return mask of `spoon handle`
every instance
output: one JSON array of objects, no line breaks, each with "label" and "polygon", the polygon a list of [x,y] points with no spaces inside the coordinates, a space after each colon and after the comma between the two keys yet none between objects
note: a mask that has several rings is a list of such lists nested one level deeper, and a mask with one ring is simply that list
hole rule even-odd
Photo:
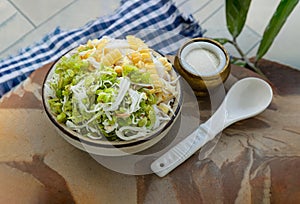
[{"label": "spoon handle", "polygon": [[226,111],[224,107],[224,101],[215,113],[206,122],[201,125],[192,133],[183,140],[173,147],[160,157],[151,164],[151,168],[153,172],[157,174],[158,176],[162,177],[166,175],[186,160],[191,156],[209,141],[211,140],[229,124],[226,119]]},{"label": "spoon handle", "polygon": [[209,141],[214,138],[215,134],[214,135],[208,134],[205,130],[202,126],[202,125],[198,128],[192,133],[187,137],[156,160],[151,164],[151,168],[153,172],[157,174],[158,176],[163,177],[166,175],[182,163]]}]

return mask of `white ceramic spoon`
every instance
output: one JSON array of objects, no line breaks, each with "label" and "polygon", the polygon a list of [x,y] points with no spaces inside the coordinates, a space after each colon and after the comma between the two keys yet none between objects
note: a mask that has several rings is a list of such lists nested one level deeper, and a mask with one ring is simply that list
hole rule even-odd
[{"label": "white ceramic spoon", "polygon": [[269,105],[271,103],[273,94],[272,89],[268,83],[258,78],[250,77],[237,81],[231,88],[220,106],[210,119],[208,120],[182,141],[168,151],[152,163],[151,166],[152,171],[161,177],[166,175],[187,159],[224,129],[235,122],[254,116],[264,111]]}]

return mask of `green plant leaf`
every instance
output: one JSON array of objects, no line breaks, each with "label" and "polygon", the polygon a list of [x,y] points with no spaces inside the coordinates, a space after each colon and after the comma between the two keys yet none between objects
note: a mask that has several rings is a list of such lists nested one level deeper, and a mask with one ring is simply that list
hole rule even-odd
[{"label": "green plant leaf", "polygon": [[251,0],[226,0],[226,17],[227,27],[229,31],[233,37],[234,38],[238,37],[238,36],[241,32],[245,24]]},{"label": "green plant leaf", "polygon": [[264,56],[271,46],[274,40],[285,23],[287,19],[297,4],[298,4],[299,0],[281,0],[281,1],[271,19],[263,34],[256,56],[256,62],[262,58]]},{"label": "green plant leaf", "polygon": [[230,42],[230,40],[226,38],[214,38],[212,39],[218,42],[223,45],[224,45],[229,42]]},{"label": "green plant leaf", "polygon": [[247,63],[246,62],[241,60],[232,59],[231,58],[230,63],[238,66],[245,67],[247,66]]}]

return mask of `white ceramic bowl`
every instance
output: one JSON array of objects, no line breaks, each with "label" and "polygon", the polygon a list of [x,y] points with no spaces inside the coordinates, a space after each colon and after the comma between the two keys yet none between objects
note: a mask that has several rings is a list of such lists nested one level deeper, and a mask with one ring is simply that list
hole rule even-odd
[{"label": "white ceramic bowl", "polygon": [[[181,88],[180,80],[177,81],[176,87],[178,95],[172,107],[172,110],[174,114],[170,114],[171,120],[167,121],[163,123],[156,129],[142,138],[125,141],[119,141],[97,140],[84,136],[70,129],[65,125],[58,122],[55,116],[51,111],[49,106],[48,101],[50,94],[45,84],[47,84],[49,79],[51,78],[54,72],[56,65],[60,60],[59,58],[52,66],[48,72],[43,83],[42,96],[44,108],[45,111],[52,124],[56,129],[60,136],[64,138],[68,142],[74,146],[80,149],[89,153],[97,155],[110,156],[119,156],[137,153],[149,148],[157,143],[166,136],[180,114],[182,106],[182,102],[183,98]],[[178,74],[173,67],[171,73],[174,77],[178,77]]]}]

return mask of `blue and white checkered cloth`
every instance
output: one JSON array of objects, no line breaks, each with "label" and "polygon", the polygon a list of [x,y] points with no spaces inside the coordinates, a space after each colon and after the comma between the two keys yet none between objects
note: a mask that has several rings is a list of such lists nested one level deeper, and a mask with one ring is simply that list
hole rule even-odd
[{"label": "blue and white checkered cloth", "polygon": [[39,42],[25,49],[21,50],[19,54],[0,61],[0,98],[6,93],[26,79],[30,73],[48,63],[54,61],[71,49],[81,44],[86,43],[88,39],[100,38],[103,36],[109,36],[117,38],[123,37],[127,34],[133,34],[143,39],[148,45],[164,54],[175,54],[179,47],[189,38],[202,36],[202,29],[192,16],[181,13],[171,0],[123,0],[120,7],[110,15],[100,17],[95,20],[88,23],[82,27],[73,30],[63,31],[58,28],[46,36]]}]

